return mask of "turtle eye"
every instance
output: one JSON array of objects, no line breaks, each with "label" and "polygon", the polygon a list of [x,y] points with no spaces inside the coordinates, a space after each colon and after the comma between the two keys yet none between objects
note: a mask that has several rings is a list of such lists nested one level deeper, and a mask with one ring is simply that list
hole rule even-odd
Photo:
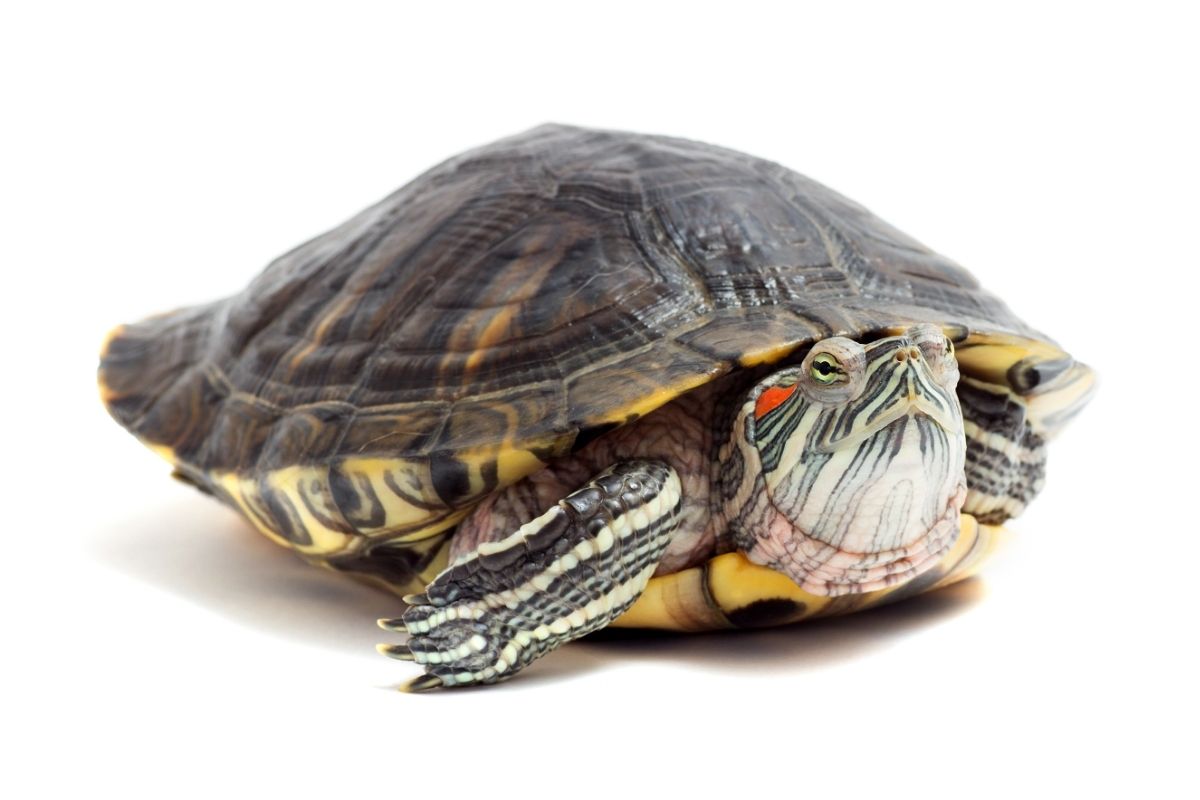
[{"label": "turtle eye", "polygon": [[827,385],[846,378],[845,372],[840,363],[832,354],[822,353],[815,356],[812,360],[810,368],[810,375],[817,383]]}]

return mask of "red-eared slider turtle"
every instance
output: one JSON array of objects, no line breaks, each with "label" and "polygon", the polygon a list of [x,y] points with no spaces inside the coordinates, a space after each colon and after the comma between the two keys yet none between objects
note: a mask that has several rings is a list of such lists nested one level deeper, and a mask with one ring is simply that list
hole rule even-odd
[{"label": "red-eared slider turtle", "polygon": [[174,465],[175,474],[238,510],[266,535],[315,563],[373,581],[407,597],[403,616],[380,624],[410,637],[382,651],[425,668],[414,688],[495,682],[565,642],[609,625],[688,630],[767,625],[851,610],[937,588],[971,573],[996,539],[1000,522],[1019,513],[1042,486],[1046,441],[1082,406],[1093,388],[1092,372],[1017,318],[965,271],[826,188],[776,164],[725,149],[671,138],[548,125],[453,158],[338,227],[277,259],[239,295],[116,329],[104,348],[100,370],[102,396],[114,418]]}]

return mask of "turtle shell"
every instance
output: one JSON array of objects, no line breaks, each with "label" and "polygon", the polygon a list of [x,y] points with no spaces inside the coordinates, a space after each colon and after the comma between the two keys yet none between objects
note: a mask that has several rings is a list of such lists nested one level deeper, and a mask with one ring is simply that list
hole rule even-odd
[{"label": "turtle shell", "polygon": [[858,336],[918,320],[1033,339],[1040,338],[965,271],[834,192],[776,163],[682,139],[546,125],[453,158],[327,233],[278,258],[241,293],[219,302],[161,316],[115,330],[101,360],[103,398],[118,421],[173,461],[182,474],[235,504],[269,533],[311,555],[353,549],[356,536],[421,536],[448,529],[479,499],[594,438],[736,368],[778,361],[817,340],[834,335]]}]

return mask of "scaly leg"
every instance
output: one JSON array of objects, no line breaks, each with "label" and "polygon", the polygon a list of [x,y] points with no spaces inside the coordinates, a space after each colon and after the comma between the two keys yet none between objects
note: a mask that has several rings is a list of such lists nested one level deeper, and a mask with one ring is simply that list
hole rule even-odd
[{"label": "scaly leg", "polygon": [[605,626],[629,608],[643,591],[678,524],[681,496],[679,477],[667,463],[655,460],[628,460],[616,464],[507,537],[482,545],[438,575],[422,594],[404,598],[411,606],[400,619],[379,622],[385,629],[409,632],[407,645],[380,645],[383,654],[420,664],[427,672],[407,687],[414,690],[495,682],[508,678],[551,649]]}]

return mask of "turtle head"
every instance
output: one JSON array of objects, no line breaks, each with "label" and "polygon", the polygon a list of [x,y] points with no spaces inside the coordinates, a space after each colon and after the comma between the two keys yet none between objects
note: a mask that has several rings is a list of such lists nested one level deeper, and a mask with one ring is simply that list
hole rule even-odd
[{"label": "turtle head", "polygon": [[750,466],[758,464],[761,480],[755,478],[733,531],[738,545],[752,560],[786,573],[803,588],[816,594],[833,595],[869,591],[906,581],[934,565],[955,541],[965,494],[963,417],[956,394],[958,370],[952,344],[936,325],[916,325],[901,334],[863,344],[839,336],[816,343],[800,366],[781,370],[754,387],[741,411],[740,446]]}]

